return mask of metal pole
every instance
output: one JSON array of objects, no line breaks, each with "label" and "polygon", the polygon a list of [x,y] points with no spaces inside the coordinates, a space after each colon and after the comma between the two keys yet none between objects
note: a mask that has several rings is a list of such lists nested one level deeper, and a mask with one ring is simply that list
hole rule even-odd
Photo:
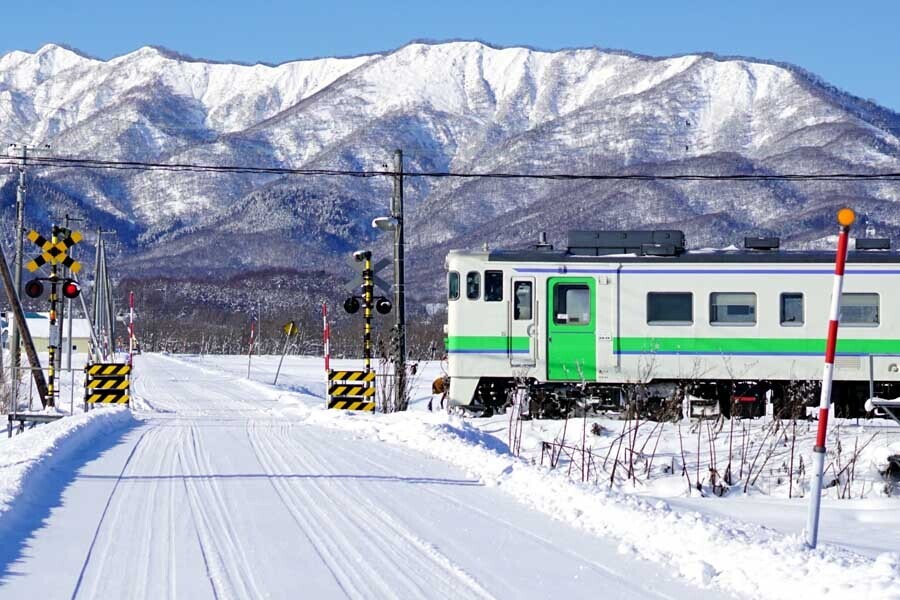
[{"label": "metal pole", "polygon": [[[13,274],[14,280],[14,288],[17,298],[21,299],[22,295],[23,240],[24,230],[24,217],[26,193],[25,173],[27,162],[27,146],[21,146],[21,163],[19,167],[19,180],[16,199],[16,225],[14,270]],[[13,320],[11,326],[10,349],[11,349],[10,362],[12,377],[11,385],[12,395],[12,402],[17,405],[18,401],[18,368],[20,364],[20,336],[19,325]]]},{"label": "metal pole", "polygon": [[403,186],[403,158],[402,151],[398,149],[394,154],[394,182],[392,208],[392,215],[395,221],[394,238],[394,290],[395,334],[397,338],[397,354],[394,361],[395,377],[394,403],[397,410],[407,410],[406,377],[405,283],[404,256],[404,209]]},{"label": "metal pole", "polygon": [[[134,343],[134,312],[135,296],[133,291],[129,291],[129,325],[128,329],[129,335],[129,344],[128,365],[133,367]],[[201,352],[202,354],[202,347]]]},{"label": "metal pole", "polygon": [[[25,352],[32,367],[31,372],[43,406],[46,406],[47,396],[47,387],[43,372],[40,367],[40,362],[27,326],[26,320],[20,299],[15,292],[13,280],[1,245],[0,247],[0,277],[17,324],[20,329]],[[13,367],[13,380],[17,382],[18,368]],[[16,410],[17,404],[13,404]]]},{"label": "metal pole", "polygon": [[252,356],[253,352],[255,335],[255,330],[256,322],[253,320],[251,320],[251,326],[249,346],[248,359],[247,378],[250,379],[251,367]]},{"label": "metal pole", "polygon": [[875,397],[874,384],[874,357],[871,353],[868,357],[869,367],[869,397],[870,399]]},{"label": "metal pole", "polygon": [[[55,397],[57,391],[55,387],[56,361],[56,353],[61,340],[55,338],[59,335],[59,331],[56,327],[57,323],[57,316],[58,267],[56,261],[52,261],[50,271],[50,298],[48,354],[48,400],[47,405],[51,407],[55,407]],[[56,224],[52,225],[51,242],[55,245],[59,240],[59,229]]]},{"label": "metal pole", "polygon": [[329,340],[330,336],[327,314],[327,304],[323,302],[322,307],[323,329],[323,347],[325,374],[325,390],[326,408],[328,407],[330,399],[330,344]]},{"label": "metal pole", "polygon": [[285,335],[285,341],[283,349],[278,365],[273,383],[273,385],[277,385],[277,381],[279,376],[283,361],[289,346],[290,336],[287,332]]},{"label": "metal pole", "polygon": [[811,548],[815,548],[817,544],[822,485],[828,417],[831,400],[835,352],[836,348],[839,320],[841,298],[850,227],[855,219],[855,214],[851,209],[845,208],[838,211],[838,220],[840,227],[836,257],[826,348],[821,390],[816,441],[813,451],[813,462],[809,509],[806,529],[807,545]]}]

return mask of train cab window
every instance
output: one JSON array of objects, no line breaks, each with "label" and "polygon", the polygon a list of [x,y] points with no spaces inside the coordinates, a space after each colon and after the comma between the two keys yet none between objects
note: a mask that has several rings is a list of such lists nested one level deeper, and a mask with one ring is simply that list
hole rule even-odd
[{"label": "train cab window", "polygon": [[528,281],[519,281],[514,283],[514,320],[530,320],[534,317],[532,315],[533,299],[533,291],[532,282]]},{"label": "train cab window", "polygon": [[727,292],[726,293],[711,293],[710,298],[710,324],[731,325],[756,325],[756,293]]},{"label": "train cab window", "polygon": [[692,292],[649,292],[647,296],[647,325],[691,325],[693,321]]},{"label": "train cab window", "polygon": [[497,302],[503,300],[503,272],[489,270],[485,272],[485,279],[484,300],[488,302]]},{"label": "train cab window", "polygon": [[782,293],[780,297],[780,324],[783,326],[799,326],[804,324],[804,299],[802,293]]},{"label": "train cab window", "polygon": [[448,273],[448,300],[455,300],[459,299],[460,295],[460,277],[458,272],[452,271]]},{"label": "train cab window", "polygon": [[471,300],[477,300],[480,296],[481,277],[479,272],[475,271],[467,272],[466,281],[466,297]]},{"label": "train cab window", "polygon": [[559,284],[554,287],[554,299],[553,316],[555,324],[564,324],[585,325],[590,323],[590,288],[585,284]]},{"label": "train cab window", "polygon": [[878,293],[843,293],[841,297],[841,304],[839,321],[842,326],[878,326],[880,322],[879,297]]}]

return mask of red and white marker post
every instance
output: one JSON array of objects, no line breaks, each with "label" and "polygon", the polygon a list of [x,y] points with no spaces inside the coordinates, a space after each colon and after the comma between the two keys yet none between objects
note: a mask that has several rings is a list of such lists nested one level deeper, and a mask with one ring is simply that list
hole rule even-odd
[{"label": "red and white marker post", "polygon": [[329,380],[330,368],[330,329],[327,316],[327,304],[323,302],[322,306],[323,328],[323,349],[325,372],[325,394],[326,408],[328,403],[330,379]]},{"label": "red and white marker post", "polygon": [[322,303],[323,329],[323,349],[325,370],[327,379],[327,374],[330,370],[330,331],[327,316],[327,303]]},{"label": "red and white marker post", "polygon": [[850,228],[856,218],[853,209],[843,208],[838,213],[837,217],[840,228],[838,241],[830,312],[818,419],[818,426],[814,450],[810,499],[806,531],[807,546],[815,548],[817,543],[824,463],[826,452],[826,442],[827,426],[831,399],[834,363],[838,330],[841,299]]},{"label": "red and white marker post", "polygon": [[133,291],[129,291],[129,324],[128,328],[129,334],[129,346],[128,365],[133,367],[133,359],[135,347],[134,319],[135,296]]},{"label": "red and white marker post", "polygon": [[249,342],[248,361],[248,367],[247,378],[250,379],[251,368],[251,364],[254,347],[255,338],[256,332],[256,320],[254,317],[251,321],[251,325]]}]

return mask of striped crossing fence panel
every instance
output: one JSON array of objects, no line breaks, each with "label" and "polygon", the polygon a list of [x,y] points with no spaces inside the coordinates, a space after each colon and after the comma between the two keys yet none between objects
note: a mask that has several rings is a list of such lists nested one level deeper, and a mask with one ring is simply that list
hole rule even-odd
[{"label": "striped crossing fence panel", "polygon": [[327,397],[329,409],[355,410],[373,412],[375,411],[375,371],[328,370],[328,382]]},{"label": "striped crossing fence panel", "polygon": [[104,404],[130,404],[130,375],[133,368],[127,363],[96,363],[85,365],[85,405]]}]

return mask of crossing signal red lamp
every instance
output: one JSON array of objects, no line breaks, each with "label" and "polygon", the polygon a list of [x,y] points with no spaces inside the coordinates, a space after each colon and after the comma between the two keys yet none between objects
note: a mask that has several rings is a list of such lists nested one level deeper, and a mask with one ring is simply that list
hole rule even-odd
[{"label": "crossing signal red lamp", "polygon": [[78,297],[80,293],[80,285],[75,281],[70,279],[66,279],[63,283],[62,289],[62,293],[65,298],[70,299],[74,299]]},{"label": "crossing signal red lamp", "polygon": [[355,297],[351,296],[345,300],[343,305],[344,309],[348,314],[353,314],[359,311],[360,305],[359,300]]},{"label": "crossing signal red lamp", "polygon": [[375,303],[375,308],[378,313],[383,315],[387,314],[391,311],[392,307],[392,303],[387,299],[383,297],[379,297]]},{"label": "crossing signal red lamp", "polygon": [[44,290],[44,286],[42,282],[37,279],[33,279],[28,282],[25,286],[25,292],[28,297],[33,298],[37,298],[42,296]]}]

